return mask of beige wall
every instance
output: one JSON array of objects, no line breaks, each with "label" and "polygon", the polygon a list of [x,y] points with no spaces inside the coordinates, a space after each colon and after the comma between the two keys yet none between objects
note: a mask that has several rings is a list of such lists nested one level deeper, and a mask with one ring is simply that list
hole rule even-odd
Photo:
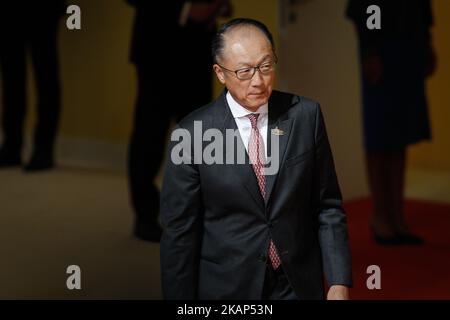
[{"label": "beige wall", "polygon": [[[65,25],[65,18],[61,20],[60,37],[60,49],[63,98],[62,102],[63,106],[60,128],[60,138],[95,140],[116,144],[123,144],[127,142],[131,127],[133,107],[136,91],[136,81],[133,67],[128,61],[128,56],[133,15],[133,9],[122,0],[74,0],[69,3],[80,5],[82,16],[82,30],[69,31]],[[35,120],[35,111],[32,107],[28,123],[29,128]],[[29,82],[30,91],[33,91],[32,78]],[[30,101],[34,101],[33,94]]]},{"label": "beige wall", "polygon": [[351,23],[344,18],[346,0],[307,0],[290,9],[297,17],[296,21],[285,25],[281,30],[280,39],[280,48],[279,79],[281,88],[313,99],[320,102],[324,115],[330,142],[333,152],[336,168],[344,199],[358,198],[368,194],[363,158],[360,98],[360,92],[357,49],[354,31]]},{"label": "beige wall", "polygon": [[[297,16],[297,21],[288,25],[280,34],[281,48],[279,74],[280,86],[286,90],[296,92],[319,100],[322,104],[335,157],[337,170],[345,197],[350,198],[366,194],[368,190],[366,181],[362,143],[362,126],[361,119],[359,70],[356,39],[352,24],[344,16],[347,0],[303,0],[293,10]],[[431,142],[423,142],[410,148],[408,166],[420,169],[450,170],[450,131],[448,123],[450,119],[450,92],[448,88],[450,81],[450,44],[449,40],[450,26],[450,0],[433,0],[436,24],[433,30],[434,40],[439,58],[439,67],[436,75],[431,78],[428,84],[428,92],[432,130],[434,138]]]},{"label": "beige wall", "polygon": [[[126,144],[131,130],[134,103],[136,92],[136,83],[134,67],[128,61],[128,55],[134,10],[122,0],[75,0],[70,3],[79,5],[82,11],[82,30],[76,31],[70,31],[65,28],[65,20],[61,22],[60,44],[62,85],[63,85],[63,110],[61,122],[60,137],[100,141],[116,144]],[[275,40],[277,40],[276,27],[276,0],[260,1],[254,0],[233,1],[234,9],[234,16],[252,17],[264,21],[274,32]],[[27,123],[30,128],[35,118],[35,111],[32,107]],[[215,79],[214,95],[218,95],[223,88]],[[29,89],[33,91],[33,80],[30,78]],[[34,101],[33,94],[30,101]]]},{"label": "beige wall", "polygon": [[128,56],[133,14],[133,10],[122,0],[81,0],[77,1],[82,10],[82,31],[70,31],[63,29],[61,41],[62,70],[64,90],[64,110],[62,120],[61,134],[68,137],[89,138],[117,143],[126,143],[131,127],[133,105],[136,91],[135,87],[136,81],[133,67],[128,61]]},{"label": "beige wall", "polygon": [[[63,109],[61,123],[60,137],[90,140],[121,145],[126,145],[131,130],[133,109],[136,91],[136,81],[133,67],[128,61],[128,55],[133,15],[133,9],[122,0],[75,0],[70,3],[81,5],[82,13],[82,31],[70,31],[65,28],[65,21],[61,21],[60,45],[61,53],[61,68],[63,92]],[[450,169],[450,131],[447,123],[450,118],[450,91],[447,87],[450,81],[450,44],[447,40],[450,28],[450,0],[434,0],[436,25],[433,31],[438,54],[440,58],[438,72],[429,82],[430,112],[434,138],[431,143],[425,143],[411,148],[410,161],[412,166],[424,168],[437,168]],[[341,55],[354,50],[354,40],[348,38],[344,44],[336,42],[343,40],[338,36],[329,35],[331,45],[336,44],[337,52],[318,52],[302,62],[297,59],[298,64],[310,68],[309,81],[304,82],[302,93],[315,95],[321,85],[324,90],[340,96],[350,90],[351,102],[356,105],[358,97],[354,91],[358,89],[356,83],[346,87],[344,82],[337,82],[337,85],[323,87],[323,79],[314,68],[326,65],[327,56],[335,54]],[[278,47],[280,47],[280,35],[278,31],[278,0],[252,0],[240,1],[234,0],[234,17],[242,16],[256,18],[266,23],[273,32]],[[346,117],[348,121],[330,124],[334,140],[343,140],[347,128],[352,126],[355,135],[360,135],[360,126],[359,111],[352,105],[352,116]],[[304,19],[317,19],[317,30],[303,30],[304,39],[315,45],[325,41],[327,35],[317,38],[319,34],[324,33],[323,25],[331,11],[324,10],[317,16]],[[338,74],[332,74],[330,80],[357,72],[354,65],[339,64],[335,66]],[[321,0],[300,1],[299,10],[304,6],[312,6],[320,4]],[[355,163],[346,161],[338,152],[337,157],[342,166],[354,167]],[[344,0],[336,1],[326,0],[326,6],[341,7]],[[27,122],[30,128],[35,116],[34,108],[30,108],[30,115]],[[215,79],[214,95],[218,95],[222,88]],[[325,100],[324,107],[329,114],[332,103]],[[343,113],[339,112],[329,116],[339,120]],[[344,19],[341,12],[334,12],[335,18]],[[344,20],[338,22],[342,28],[349,28]],[[358,137],[354,137],[350,146],[356,145]],[[292,38],[289,43],[299,42],[299,38]],[[30,77],[28,86],[32,89],[32,78]],[[362,157],[358,156],[355,161],[360,162]],[[34,94],[29,101],[34,102]],[[280,82],[278,86],[287,87]],[[294,52],[289,50],[288,55]]]}]

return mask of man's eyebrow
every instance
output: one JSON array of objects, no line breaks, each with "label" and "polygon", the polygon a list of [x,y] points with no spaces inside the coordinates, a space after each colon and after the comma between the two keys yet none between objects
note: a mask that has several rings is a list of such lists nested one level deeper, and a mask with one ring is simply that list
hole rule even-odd
[{"label": "man's eyebrow", "polygon": [[248,62],[239,62],[236,66],[237,68],[241,68],[252,67],[252,64]]},{"label": "man's eyebrow", "polygon": [[267,59],[272,58],[273,58],[273,56],[269,54],[267,54],[261,59],[260,59],[259,63],[262,63],[266,61]]},{"label": "man's eyebrow", "polygon": [[[240,62],[235,66],[238,68],[254,67],[254,65],[248,62]],[[263,58],[259,59],[258,63],[256,64],[258,65],[262,63],[271,58],[273,58],[270,54],[266,54]]]}]

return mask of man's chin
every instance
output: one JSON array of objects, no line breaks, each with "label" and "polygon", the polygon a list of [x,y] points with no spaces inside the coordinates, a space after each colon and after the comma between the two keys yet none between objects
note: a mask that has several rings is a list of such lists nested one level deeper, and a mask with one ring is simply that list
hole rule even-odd
[{"label": "man's chin", "polygon": [[268,102],[268,99],[265,95],[260,97],[256,96],[252,97],[249,101],[248,105],[250,109],[255,110],[257,109]]}]

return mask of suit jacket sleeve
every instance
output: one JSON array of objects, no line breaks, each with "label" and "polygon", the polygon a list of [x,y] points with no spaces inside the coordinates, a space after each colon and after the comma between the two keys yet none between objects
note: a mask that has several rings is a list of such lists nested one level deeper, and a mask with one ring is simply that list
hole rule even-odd
[{"label": "suit jacket sleeve", "polygon": [[325,127],[323,116],[319,105],[317,105],[316,115],[315,138],[315,145],[314,190],[314,200],[318,215],[319,227],[319,240],[321,248],[325,275],[329,285],[335,285],[339,284],[348,286],[352,286],[351,271],[351,256],[349,247],[347,227],[346,219],[346,215],[342,207],[342,198],[336,175],[332,154]]},{"label": "suit jacket sleeve", "polygon": [[[137,8],[141,9],[145,11],[153,14],[155,19],[161,18],[161,16],[168,20],[172,25],[178,25],[178,21],[183,7],[186,2],[191,2],[193,1],[182,0],[159,1],[157,6],[153,1],[145,0],[125,0],[128,4]],[[152,17],[148,17],[149,19]]]},{"label": "suit jacket sleeve", "polygon": [[167,299],[174,300],[183,299],[197,299],[198,270],[203,210],[199,175],[198,168],[195,164],[174,164],[170,159],[170,153],[176,143],[171,143],[169,147],[169,155],[165,172],[161,196],[161,220],[163,227],[163,232],[160,247],[163,297]]}]

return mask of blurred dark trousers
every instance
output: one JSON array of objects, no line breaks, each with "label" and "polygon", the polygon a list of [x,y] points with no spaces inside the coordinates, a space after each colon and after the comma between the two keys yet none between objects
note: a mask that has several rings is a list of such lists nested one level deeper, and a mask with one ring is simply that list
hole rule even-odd
[{"label": "blurred dark trousers", "polygon": [[34,151],[49,154],[53,153],[54,146],[60,112],[61,98],[60,87],[58,54],[57,45],[58,17],[47,17],[47,19],[38,23],[23,26],[20,30],[5,30],[1,31],[0,65],[2,77],[3,111],[2,117],[3,147],[14,153],[20,153],[23,145],[23,131],[27,100],[26,90],[27,76],[26,55],[30,51],[37,92],[37,121],[34,132]]},{"label": "blurred dark trousers", "polygon": [[148,65],[138,65],[136,69],[138,80],[138,94],[135,109],[133,128],[129,145],[128,156],[128,167],[130,194],[132,203],[136,216],[136,223],[143,225],[149,225],[157,223],[159,211],[159,191],[153,182],[158,172],[163,159],[167,139],[166,138],[171,118],[171,113],[168,106],[164,104],[164,94],[159,85],[154,82],[159,80],[154,77],[154,71]]},{"label": "blurred dark trousers", "polygon": [[135,213],[136,223],[142,226],[156,224],[159,216],[159,191],[154,182],[162,163],[166,146],[168,141],[168,131],[171,120],[179,121],[189,113],[207,103],[211,101],[212,89],[211,66],[207,65],[195,74],[189,74],[188,81],[179,81],[176,70],[171,70],[164,62],[159,65],[150,59],[150,63],[142,62],[136,64],[138,83],[138,90],[133,127],[128,152],[128,168],[130,195],[133,208]]}]

